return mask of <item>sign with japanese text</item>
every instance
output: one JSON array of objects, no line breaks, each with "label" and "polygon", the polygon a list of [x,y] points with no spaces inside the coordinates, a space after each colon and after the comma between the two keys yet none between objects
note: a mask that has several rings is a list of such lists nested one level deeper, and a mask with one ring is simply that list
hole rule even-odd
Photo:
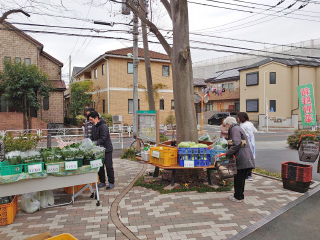
[{"label": "sign with japanese text", "polygon": [[56,173],[60,172],[60,164],[49,164],[51,165],[46,165],[47,171],[47,173]]},{"label": "sign with japanese text", "polygon": [[65,168],[66,172],[68,170],[77,170],[78,168],[78,161],[66,161],[65,164]]},{"label": "sign with japanese text", "polygon": [[30,174],[39,173],[43,171],[43,167],[42,164],[31,164],[33,165],[28,165],[28,173]]},{"label": "sign with japanese text", "polygon": [[313,84],[307,84],[305,85],[297,86],[298,90],[299,104],[300,108],[302,124],[304,126],[315,126],[316,124],[316,114],[314,101],[314,97]]},{"label": "sign with japanese text", "polygon": [[90,161],[90,166],[92,169],[102,167],[103,166],[102,161],[102,159],[97,159],[99,160],[94,160]]}]

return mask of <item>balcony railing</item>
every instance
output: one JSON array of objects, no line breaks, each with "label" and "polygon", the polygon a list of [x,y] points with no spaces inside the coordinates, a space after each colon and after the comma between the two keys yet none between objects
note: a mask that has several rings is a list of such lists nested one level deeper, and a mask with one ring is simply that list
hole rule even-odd
[{"label": "balcony railing", "polygon": [[228,100],[239,99],[240,97],[240,90],[239,88],[235,88],[232,92],[230,89],[225,89],[225,91],[224,92],[220,92],[218,91],[215,93],[210,92],[209,95],[210,95],[210,99],[208,100]]}]

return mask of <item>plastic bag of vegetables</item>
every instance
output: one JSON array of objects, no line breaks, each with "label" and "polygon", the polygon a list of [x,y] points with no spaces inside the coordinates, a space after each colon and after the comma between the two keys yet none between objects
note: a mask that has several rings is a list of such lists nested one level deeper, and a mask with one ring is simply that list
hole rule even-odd
[{"label": "plastic bag of vegetables", "polygon": [[199,141],[203,141],[212,142],[211,138],[207,132],[205,135],[200,135],[198,138]]},{"label": "plastic bag of vegetables", "polygon": [[8,153],[7,153],[5,158],[6,160],[7,162],[8,160],[9,165],[17,165],[22,163],[21,156],[20,158],[21,152],[19,151],[13,151]]},{"label": "plastic bag of vegetables", "polygon": [[105,155],[105,148],[103,147],[98,146],[94,147],[93,151],[94,159],[104,159]]},{"label": "plastic bag of vegetables", "polygon": [[41,149],[41,154],[46,164],[47,163],[54,163],[55,161],[55,154],[53,149],[49,148],[45,149]]},{"label": "plastic bag of vegetables", "polygon": [[21,152],[21,156],[22,162],[27,164],[31,163],[35,163],[42,162],[43,160],[42,156],[41,156],[40,152],[32,150],[29,151]]},{"label": "plastic bag of vegetables", "polygon": [[221,138],[217,140],[214,144],[213,149],[216,150],[228,150],[228,142],[225,138]]},{"label": "plastic bag of vegetables", "polygon": [[62,152],[62,155],[65,161],[71,161],[75,159],[76,154],[78,150],[74,148],[64,147],[66,148],[63,148],[61,152]]}]

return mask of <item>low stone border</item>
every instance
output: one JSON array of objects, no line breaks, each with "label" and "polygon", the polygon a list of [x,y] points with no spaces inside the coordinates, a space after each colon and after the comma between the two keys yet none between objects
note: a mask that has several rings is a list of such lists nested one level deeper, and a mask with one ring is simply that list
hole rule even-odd
[{"label": "low stone border", "polygon": [[139,173],[127,187],[116,197],[116,199],[112,202],[110,210],[111,215],[111,219],[114,224],[122,233],[124,235],[129,239],[132,240],[140,240],[122,223],[118,214],[118,209],[120,202],[125,196],[132,188],[134,185],[134,184],[138,179],[140,177],[144,174],[147,168],[147,164],[143,164],[143,168]]}]

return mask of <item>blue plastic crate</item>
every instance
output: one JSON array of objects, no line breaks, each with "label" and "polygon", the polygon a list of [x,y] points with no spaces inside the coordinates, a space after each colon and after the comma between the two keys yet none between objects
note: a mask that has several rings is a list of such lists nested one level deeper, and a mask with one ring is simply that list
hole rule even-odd
[{"label": "blue plastic crate", "polygon": [[210,151],[206,148],[178,148],[178,156],[179,160],[204,160],[206,155],[209,155]]},{"label": "blue plastic crate", "polygon": [[211,165],[210,164],[209,153],[206,160],[196,160],[195,163],[195,167],[199,167],[199,166],[203,167]]},{"label": "blue plastic crate", "polygon": [[215,156],[218,155],[223,154],[227,151],[225,150],[217,150],[211,149],[210,152],[210,163],[213,164],[215,163]]}]

